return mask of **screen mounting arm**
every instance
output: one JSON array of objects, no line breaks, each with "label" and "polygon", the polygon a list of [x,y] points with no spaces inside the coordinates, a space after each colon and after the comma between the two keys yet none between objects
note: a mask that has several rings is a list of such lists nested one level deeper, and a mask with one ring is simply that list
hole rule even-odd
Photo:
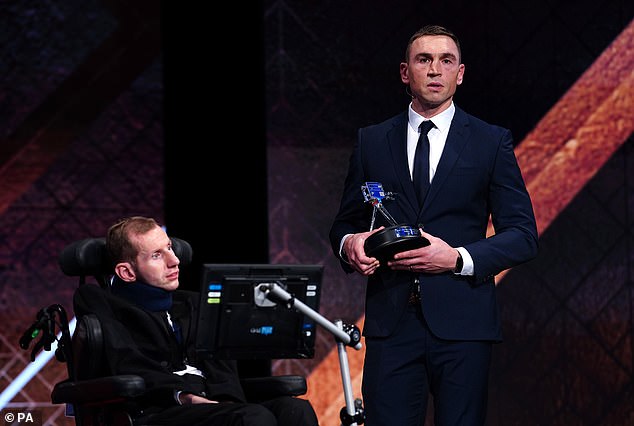
[{"label": "screen mounting arm", "polygon": [[345,345],[350,346],[357,350],[363,348],[360,342],[361,333],[355,325],[344,324],[341,320],[331,322],[313,309],[291,295],[277,282],[259,283],[255,288],[255,304],[259,306],[269,306],[273,303],[282,304],[289,309],[295,309],[314,320],[333,335],[336,339],[345,400],[346,406],[340,410],[340,418],[343,426],[356,426],[361,424],[366,420],[361,399],[354,399],[353,395],[347,355]]}]

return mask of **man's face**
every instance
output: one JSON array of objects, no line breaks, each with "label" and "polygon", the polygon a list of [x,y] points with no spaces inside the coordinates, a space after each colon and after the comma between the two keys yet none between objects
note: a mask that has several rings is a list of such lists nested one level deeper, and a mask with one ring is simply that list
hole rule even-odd
[{"label": "man's face", "polygon": [[431,117],[448,108],[457,88],[462,82],[464,71],[464,65],[460,63],[458,48],[453,40],[446,36],[422,36],[414,41],[410,50],[408,61],[400,64],[400,73],[402,82],[409,85],[413,98],[413,109],[426,117]]},{"label": "man's face", "polygon": [[170,291],[177,289],[179,285],[179,265],[180,261],[173,251],[171,241],[163,229],[159,227],[157,227],[147,233],[132,236],[132,242],[138,248],[139,252],[131,266],[136,273],[136,280],[142,281],[150,285]]}]

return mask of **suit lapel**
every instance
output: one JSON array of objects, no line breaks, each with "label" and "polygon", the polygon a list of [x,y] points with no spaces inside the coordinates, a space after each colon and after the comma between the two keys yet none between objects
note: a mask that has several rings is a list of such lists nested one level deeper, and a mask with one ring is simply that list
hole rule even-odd
[{"label": "suit lapel", "polygon": [[418,203],[416,194],[409,170],[409,165],[407,155],[407,133],[408,117],[406,112],[399,117],[399,119],[387,134],[388,142],[393,160],[396,175],[399,181],[403,195],[397,195],[397,197],[404,197],[412,210],[407,216],[417,217],[418,213]]},{"label": "suit lapel", "polygon": [[466,114],[457,107],[454,115],[443,151],[428,193],[423,206],[423,211],[431,206],[435,197],[439,194],[444,183],[455,165],[460,153],[467,141],[470,133],[468,126],[468,120]]}]

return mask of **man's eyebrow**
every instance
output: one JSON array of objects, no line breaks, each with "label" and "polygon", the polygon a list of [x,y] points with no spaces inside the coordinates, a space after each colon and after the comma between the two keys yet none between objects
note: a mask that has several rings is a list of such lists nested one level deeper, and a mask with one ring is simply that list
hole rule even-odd
[{"label": "man's eyebrow", "polygon": [[[450,52],[443,52],[438,55],[439,57],[444,58],[449,58],[456,59],[457,57],[454,53]],[[435,55],[429,52],[420,52],[415,55],[415,57],[431,57],[435,56]]]}]

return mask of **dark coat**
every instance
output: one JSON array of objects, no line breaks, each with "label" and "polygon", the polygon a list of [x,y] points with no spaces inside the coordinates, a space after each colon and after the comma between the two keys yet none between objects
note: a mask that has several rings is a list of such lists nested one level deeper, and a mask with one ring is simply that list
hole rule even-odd
[{"label": "dark coat", "polygon": [[[108,366],[109,374],[135,374],[144,377],[148,391],[145,399],[147,406],[165,407],[178,404],[173,396],[175,390],[203,395],[212,400],[245,402],[245,396],[240,384],[235,362],[199,359],[195,349],[196,328],[198,315],[198,293],[180,290],[173,292],[173,306],[170,310],[171,319],[179,324],[184,341],[180,344],[167,321],[164,313],[147,311],[94,285],[86,284],[77,289],[74,298],[74,309],[78,318],[87,313],[95,313],[101,322],[104,334],[105,354]],[[196,375],[188,374],[181,376],[172,372],[185,369],[185,363],[198,368],[205,374],[206,380]]]}]

